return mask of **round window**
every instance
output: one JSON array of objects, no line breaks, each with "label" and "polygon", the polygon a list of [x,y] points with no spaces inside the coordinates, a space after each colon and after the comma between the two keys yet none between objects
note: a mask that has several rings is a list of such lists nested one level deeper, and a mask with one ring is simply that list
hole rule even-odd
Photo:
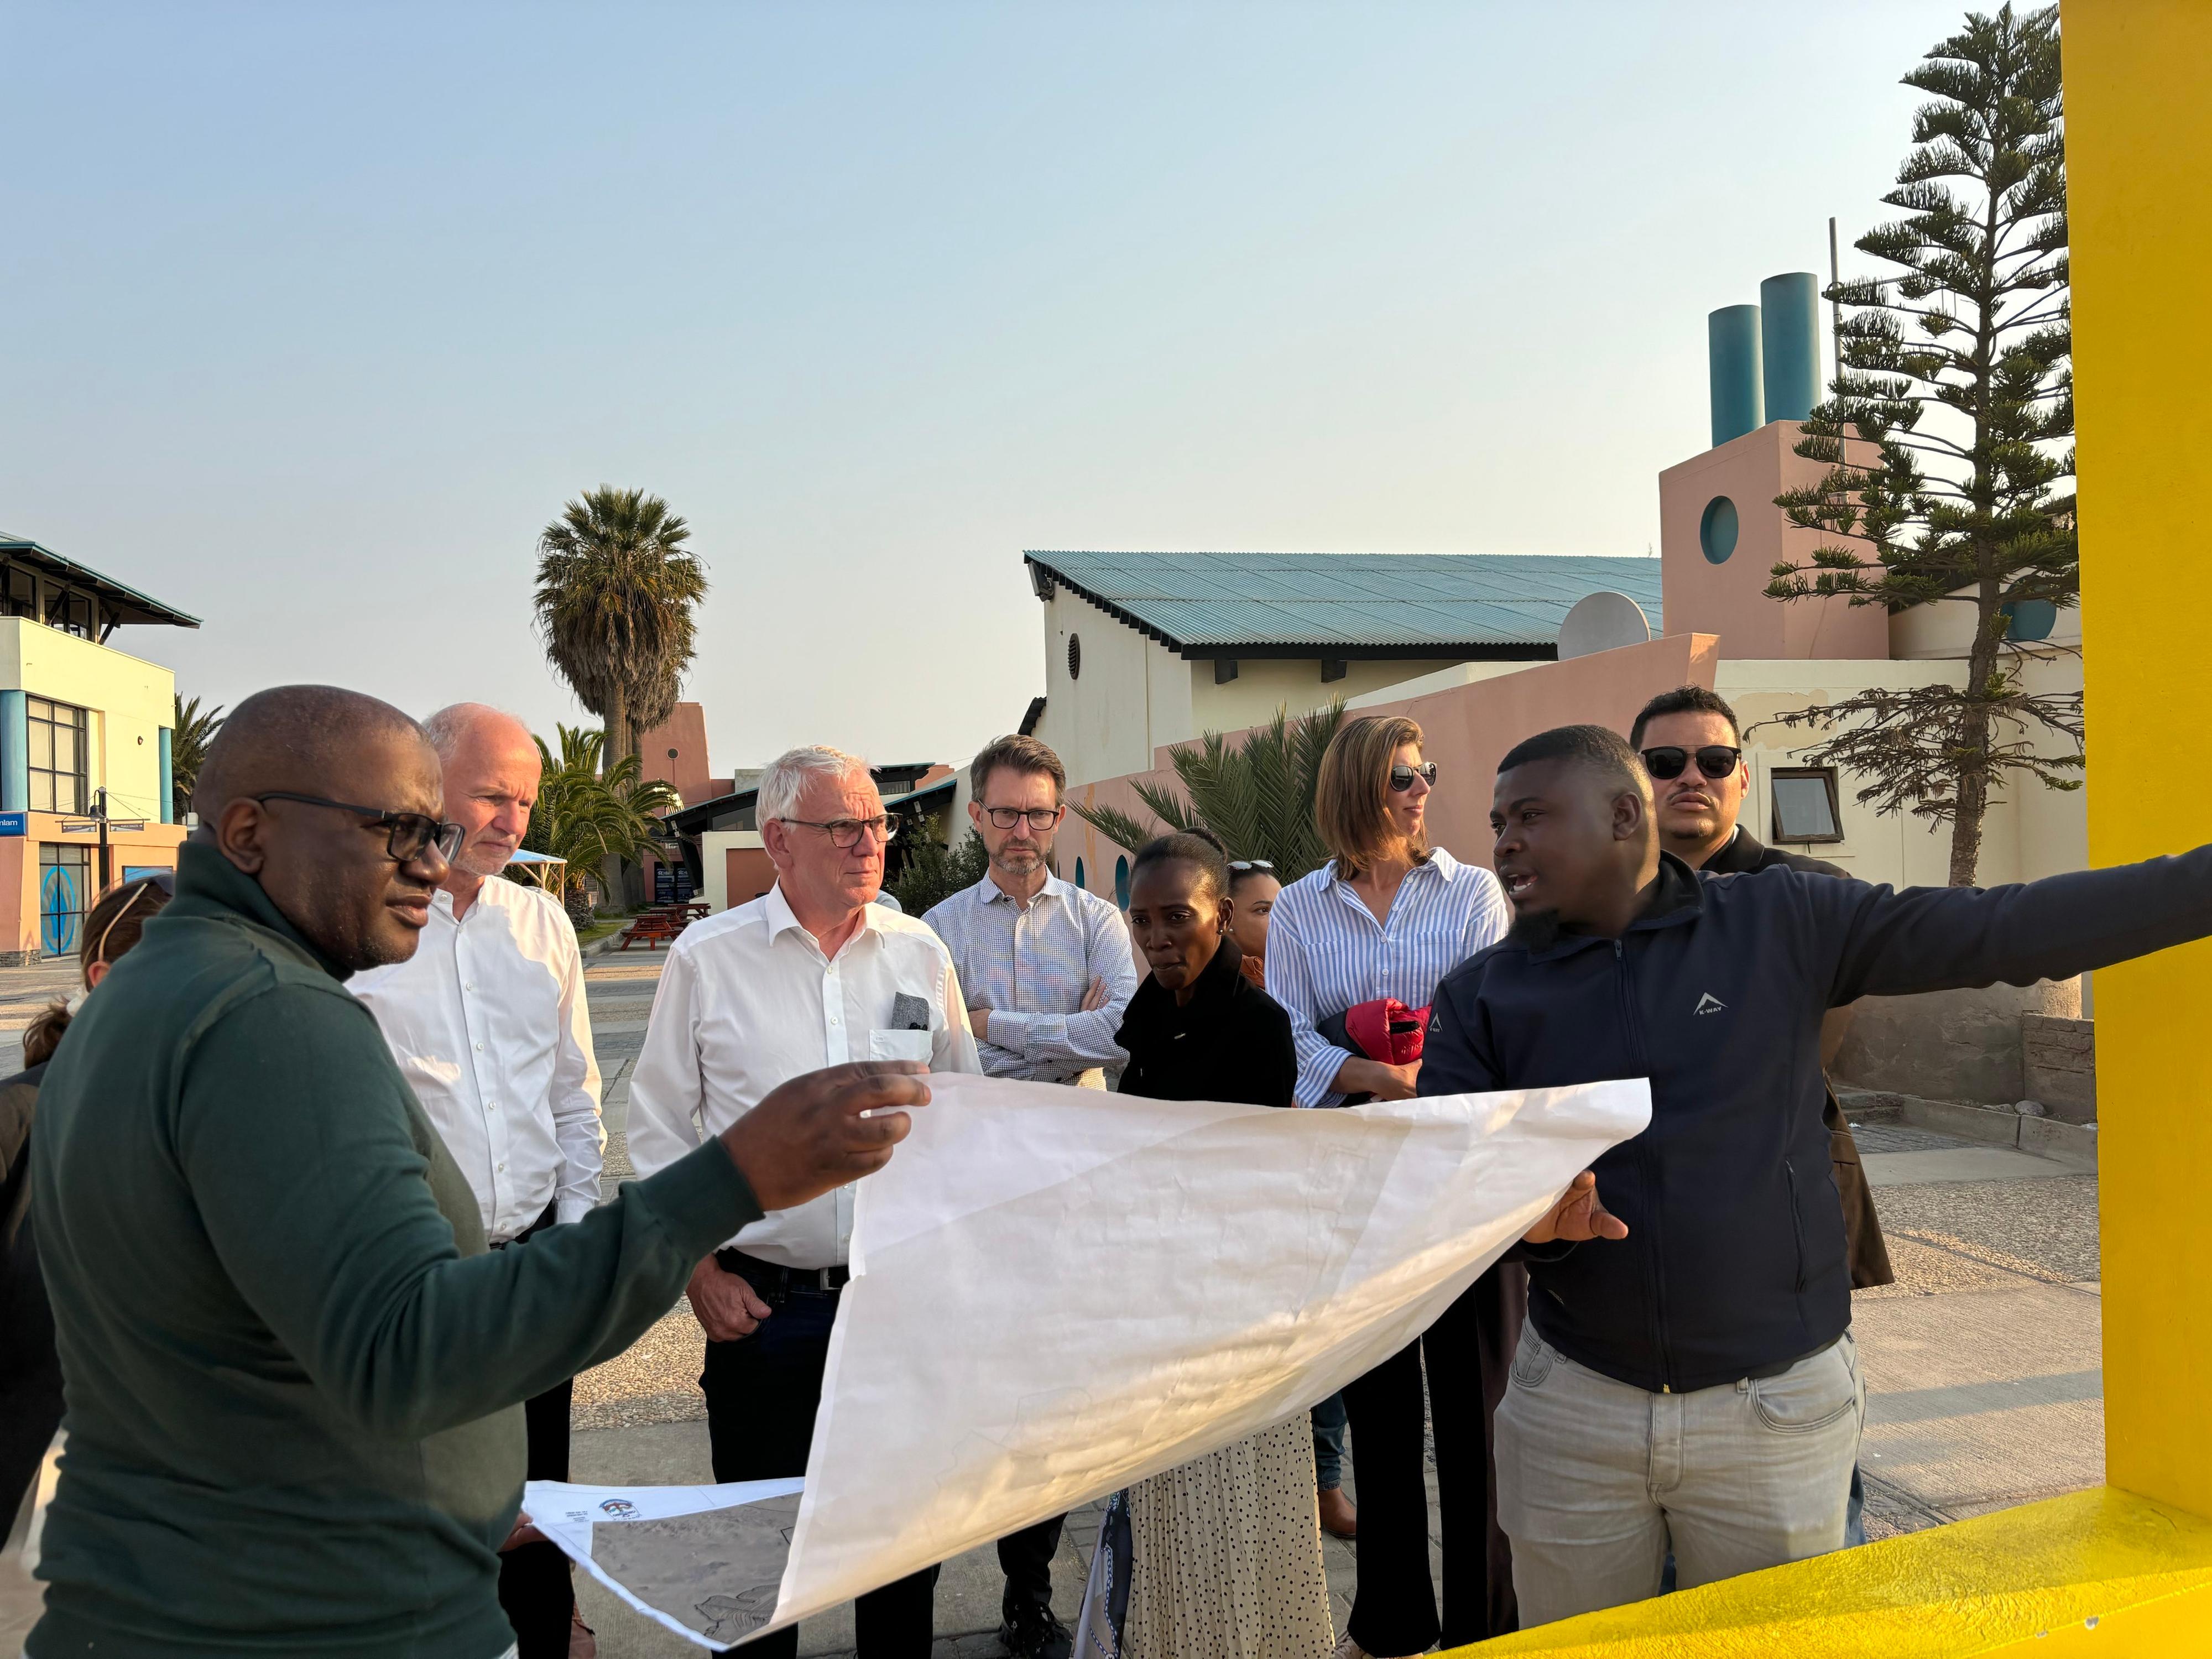
[{"label": "round window", "polygon": [[1067,670],[1071,679],[1079,678],[1081,662],[1081,651],[1079,635],[1071,633],[1068,639],[1066,653]]},{"label": "round window", "polygon": [[1699,541],[1704,556],[1709,562],[1717,565],[1725,562],[1735,550],[1738,537],[1738,517],[1733,501],[1722,495],[1714,497],[1704,511],[1699,527]]},{"label": "round window", "polygon": [[2057,613],[2056,605],[2051,601],[2030,599],[2016,602],[2005,607],[2008,620],[2007,639],[2017,642],[2034,642],[2048,639],[2055,626]]}]

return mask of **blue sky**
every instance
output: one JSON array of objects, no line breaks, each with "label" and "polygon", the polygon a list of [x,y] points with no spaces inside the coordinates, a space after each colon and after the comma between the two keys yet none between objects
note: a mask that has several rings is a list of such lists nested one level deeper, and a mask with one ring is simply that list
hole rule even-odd
[{"label": "blue sky", "polygon": [[504,703],[546,730],[581,713],[544,665],[528,611],[536,532],[579,490],[605,481],[649,488],[689,518],[714,584],[686,695],[705,702],[718,770],[823,740],[888,760],[958,758],[1015,721],[1043,679],[1040,622],[1019,564],[1024,547],[1641,553],[1656,540],[1656,471],[1705,447],[1705,315],[1780,270],[1825,269],[1827,216],[1850,237],[1878,219],[1917,100],[1896,81],[1964,12],[1949,3],[731,6],[19,4],[0,15],[11,131],[0,188],[0,524],[204,617],[203,630],[128,629],[114,642],[175,667],[183,692],[223,702],[284,679],[331,679],[421,712],[463,696]]}]

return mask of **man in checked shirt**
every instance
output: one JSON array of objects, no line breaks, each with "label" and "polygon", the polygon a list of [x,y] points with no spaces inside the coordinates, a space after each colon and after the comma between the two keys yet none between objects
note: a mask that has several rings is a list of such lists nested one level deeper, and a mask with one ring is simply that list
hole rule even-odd
[{"label": "man in checked shirt", "polygon": [[[1032,737],[1006,736],[991,742],[972,763],[969,813],[990,860],[985,878],[931,908],[923,919],[951,953],[984,1072],[994,1076],[1103,1088],[1103,1068],[1127,1060],[1113,1039],[1139,978],[1125,922],[1114,904],[1054,876],[1049,866],[1054,833],[1064,817],[1065,769],[1053,749]],[[998,1553],[1006,1577],[1000,1641],[1020,1659],[1068,1659],[1073,1639],[1051,1609],[1051,1564],[1060,1542],[1063,1520],[1055,1517],[1000,1540]]]}]

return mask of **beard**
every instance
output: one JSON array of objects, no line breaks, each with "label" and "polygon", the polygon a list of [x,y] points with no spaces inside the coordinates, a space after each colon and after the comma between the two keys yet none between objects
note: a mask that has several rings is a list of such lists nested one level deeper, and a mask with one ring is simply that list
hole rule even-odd
[{"label": "beard", "polygon": [[1010,876],[1024,877],[1041,867],[1048,867],[1053,842],[1048,839],[1003,848],[990,858],[991,864]]},{"label": "beard", "polygon": [[451,860],[453,866],[469,875],[488,879],[501,875],[511,859],[511,854],[502,846],[484,846],[465,842]]}]

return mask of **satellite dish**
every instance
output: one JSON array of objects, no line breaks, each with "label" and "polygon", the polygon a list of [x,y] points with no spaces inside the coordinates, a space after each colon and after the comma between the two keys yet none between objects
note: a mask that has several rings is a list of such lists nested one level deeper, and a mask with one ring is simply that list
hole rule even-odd
[{"label": "satellite dish", "polygon": [[1589,593],[1571,607],[1561,623],[1558,641],[1558,656],[1562,660],[1646,642],[1653,636],[1648,620],[1638,603],[1625,594],[1607,589]]}]

